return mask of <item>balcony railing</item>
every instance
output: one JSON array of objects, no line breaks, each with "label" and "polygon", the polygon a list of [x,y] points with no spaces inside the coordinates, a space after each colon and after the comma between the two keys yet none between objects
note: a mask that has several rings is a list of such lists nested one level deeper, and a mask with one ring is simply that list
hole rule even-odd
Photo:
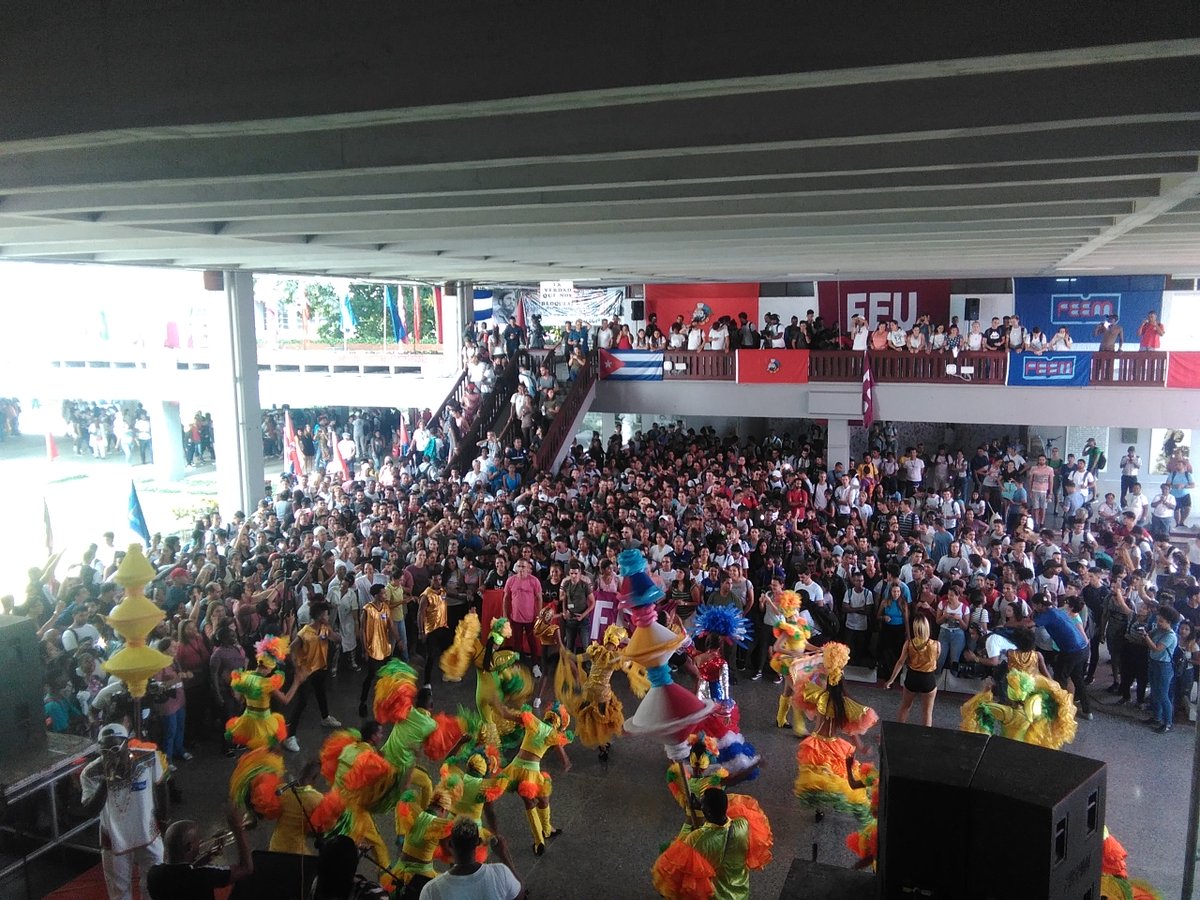
[{"label": "balcony railing", "polygon": [[593,346],[588,355],[586,363],[578,372],[574,381],[569,384],[563,404],[547,427],[541,445],[534,454],[534,471],[549,471],[551,465],[564,443],[572,437],[572,427],[592,385],[596,380],[599,368],[599,350]]},{"label": "balcony railing", "polygon": [[[1006,352],[963,352],[956,356],[949,353],[911,353],[886,351],[869,351],[874,380],[881,383],[946,384],[964,381],[985,385],[1006,385],[1010,355]],[[1163,386],[1166,382],[1169,352],[1128,351],[1116,353],[1092,352],[1090,385],[1095,386]],[[666,350],[664,354],[664,381],[735,381],[737,377],[736,352]],[[777,350],[781,355],[804,352],[808,353],[809,381],[825,383],[854,383],[862,380],[864,354],[859,351],[805,351]]]},{"label": "balcony railing", "polygon": [[736,380],[736,362],[733,352],[715,351],[689,351],[669,350],[664,352],[664,379],[676,380],[731,381]]},{"label": "balcony railing", "polygon": [[1166,381],[1168,353],[1160,351],[1123,351],[1119,352],[1096,352],[1092,354],[1090,381],[1092,385],[1119,386],[1164,386]]}]

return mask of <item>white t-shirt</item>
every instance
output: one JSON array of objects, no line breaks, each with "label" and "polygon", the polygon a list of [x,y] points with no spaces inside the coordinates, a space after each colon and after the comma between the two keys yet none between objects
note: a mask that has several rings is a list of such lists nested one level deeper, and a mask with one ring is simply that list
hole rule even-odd
[{"label": "white t-shirt", "polygon": [[71,626],[63,629],[61,641],[64,649],[69,652],[75,651],[81,642],[91,639],[93,647],[99,647],[98,643],[101,636],[98,630],[92,624],[86,623],[80,626]]},{"label": "white t-shirt", "polygon": [[499,863],[484,864],[471,875],[452,875],[446,872],[439,875],[424,886],[420,894],[420,900],[477,900],[481,898],[500,900],[515,900],[521,892],[521,885],[506,865]]},{"label": "white t-shirt", "polygon": [[797,581],[794,587],[794,591],[805,593],[813,604],[826,606],[824,590],[815,580],[806,585],[799,581]]},{"label": "white t-shirt", "polygon": [[727,328],[723,326],[711,328],[709,334],[710,350],[724,350],[727,345],[729,334]]},{"label": "white t-shirt", "polygon": [[687,336],[687,349],[690,351],[696,351],[700,349],[703,342],[703,331],[697,326],[689,329]]},{"label": "white t-shirt", "polygon": [[[153,842],[159,835],[154,813],[154,786],[163,780],[165,774],[158,751],[136,751],[129,781],[115,779],[108,784],[108,795],[100,815],[101,828],[109,837],[113,853],[119,855],[144,847]],[[87,804],[105,782],[103,759],[96,759],[85,768],[81,775],[83,802]]]}]

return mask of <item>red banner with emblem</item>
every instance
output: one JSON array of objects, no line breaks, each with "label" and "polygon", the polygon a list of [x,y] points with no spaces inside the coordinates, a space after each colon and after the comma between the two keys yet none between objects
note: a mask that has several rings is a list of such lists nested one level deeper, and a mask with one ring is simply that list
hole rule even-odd
[{"label": "red banner with emblem", "polygon": [[695,319],[718,319],[723,316],[728,316],[736,321],[739,313],[745,312],[752,321],[757,317],[759,302],[759,283],[707,284],[646,284],[645,289],[646,315],[656,314],[659,327],[665,334],[680,315],[686,325]]},{"label": "red banner with emblem", "polygon": [[1169,353],[1166,386],[1170,388],[1200,388],[1200,351],[1172,351]]},{"label": "red banner with emblem", "polygon": [[738,349],[737,354],[737,382],[755,384],[806,384],[809,379],[809,350],[759,349]]},{"label": "red banner with emblem", "polygon": [[830,282],[822,281],[817,284],[820,314],[826,325],[836,323],[842,332],[848,331],[853,316],[859,315],[865,318],[869,328],[873,328],[881,321],[897,320],[905,330],[911,329],[920,315],[929,315],[931,324],[949,324],[950,308],[951,280],[884,280]]}]

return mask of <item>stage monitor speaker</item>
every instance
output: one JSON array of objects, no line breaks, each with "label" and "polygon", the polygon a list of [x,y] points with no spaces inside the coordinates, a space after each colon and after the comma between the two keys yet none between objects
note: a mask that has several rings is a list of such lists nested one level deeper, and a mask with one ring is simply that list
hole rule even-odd
[{"label": "stage monitor speaker", "polygon": [[43,709],[44,669],[36,628],[33,620],[24,617],[0,615],[0,688],[0,760],[11,759],[23,753],[38,750],[45,746],[45,717]]},{"label": "stage monitor speaker", "polygon": [[970,860],[978,860],[1002,852],[1014,835],[1020,835],[1020,865],[990,867],[986,878],[968,881],[963,896],[969,900],[1020,897],[1024,900],[1086,900],[1099,898],[1106,800],[1106,765],[1101,761],[1001,738],[990,739],[973,778],[970,803],[965,824],[971,836]]},{"label": "stage monitor speaker", "polygon": [[645,301],[641,299],[630,299],[630,316],[633,321],[645,321]]},{"label": "stage monitor speaker", "polygon": [[[1106,769],[1103,762],[1003,738],[885,722],[880,753],[881,783],[878,836],[880,897],[981,900],[1017,897],[1028,900],[1098,900],[1105,806]],[[982,878],[976,863],[1008,848],[1016,835],[1022,847],[1020,865],[991,867]]]},{"label": "stage monitor speaker", "polygon": [[[890,722],[883,723],[880,756],[880,798],[878,834],[878,873],[883,897],[920,897],[932,900],[963,900],[963,887],[977,858],[970,855],[967,831],[960,823],[968,808],[973,776],[989,740],[985,735]],[[944,824],[931,833],[931,822]],[[936,852],[931,852],[931,839],[936,843]]]},{"label": "stage monitor speaker", "polygon": [[974,321],[979,319],[980,313],[980,298],[976,297],[965,297],[964,316],[965,321]]},{"label": "stage monitor speaker", "polygon": [[317,857],[298,854],[280,853],[265,851],[253,851],[253,872],[251,876],[236,883],[229,896],[229,900],[294,900],[301,897],[307,897],[317,872]]}]

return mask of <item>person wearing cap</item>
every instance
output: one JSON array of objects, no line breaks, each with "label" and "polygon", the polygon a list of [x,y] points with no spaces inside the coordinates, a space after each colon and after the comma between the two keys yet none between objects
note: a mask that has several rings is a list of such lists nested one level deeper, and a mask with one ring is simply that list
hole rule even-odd
[{"label": "person wearing cap", "polygon": [[80,777],[82,791],[81,802],[85,807],[101,796],[103,804],[100,814],[100,838],[102,867],[110,900],[132,900],[132,884],[135,867],[139,874],[140,896],[147,897],[147,879],[150,869],[163,860],[163,844],[154,802],[154,787],[166,778],[166,768],[154,745],[131,741],[127,727],[121,723],[109,723],[100,729],[97,740],[101,756],[85,766]]}]

